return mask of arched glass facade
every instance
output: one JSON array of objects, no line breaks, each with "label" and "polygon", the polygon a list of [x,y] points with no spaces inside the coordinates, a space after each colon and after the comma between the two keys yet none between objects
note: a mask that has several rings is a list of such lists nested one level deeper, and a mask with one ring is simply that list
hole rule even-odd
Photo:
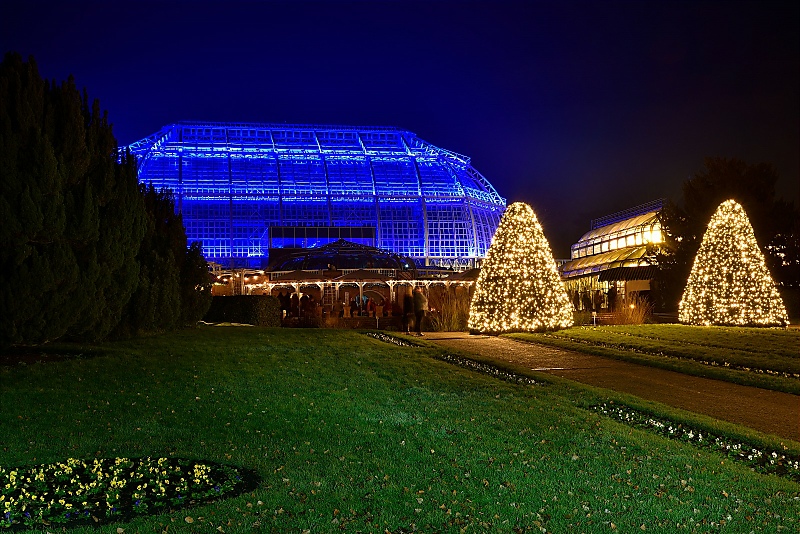
[{"label": "arched glass facade", "polygon": [[229,265],[259,267],[268,251],[268,229],[273,226],[374,227],[377,246],[413,259],[420,265],[470,266],[485,255],[507,202],[471,164],[467,157],[430,145],[410,132],[393,128],[266,124],[202,123],[189,122],[167,125],[158,132],[127,147],[137,158],[140,182],[173,190],[177,208],[182,214],[189,241],[201,241],[207,260]]}]

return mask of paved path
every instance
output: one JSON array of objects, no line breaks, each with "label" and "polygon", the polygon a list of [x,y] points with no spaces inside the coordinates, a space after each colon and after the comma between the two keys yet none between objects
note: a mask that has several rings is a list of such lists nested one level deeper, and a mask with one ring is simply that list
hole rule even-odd
[{"label": "paved path", "polygon": [[626,393],[746,426],[762,432],[800,441],[800,396],[687,375],[676,372],[530,343],[521,342],[501,337],[473,335],[457,332],[426,332],[426,338],[444,347],[479,354],[485,358],[500,363],[510,362],[536,371],[555,375],[579,382]]}]

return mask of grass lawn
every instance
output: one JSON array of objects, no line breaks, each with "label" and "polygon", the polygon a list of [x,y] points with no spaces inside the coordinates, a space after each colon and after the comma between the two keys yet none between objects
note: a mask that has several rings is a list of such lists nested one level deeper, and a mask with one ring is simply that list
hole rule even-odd
[{"label": "grass lawn", "polygon": [[[761,475],[720,455],[634,429],[582,408],[584,391],[560,382],[537,387],[511,384],[434,359],[436,348],[395,346],[351,331],[205,327],[141,340],[88,347],[62,347],[88,356],[0,369],[0,465],[7,468],[76,458],[165,456],[202,459],[254,469],[261,479],[258,489],[234,498],[119,524],[127,532],[266,532],[510,532],[514,531],[551,532],[703,532],[720,529],[731,532],[793,532],[800,528],[800,485],[783,478]],[[70,532],[98,532],[92,527],[78,527]]]},{"label": "grass lawn", "polygon": [[678,325],[630,325],[621,326],[576,327],[552,333],[536,334],[508,334],[515,338],[672,370],[692,375],[719,379],[725,381],[800,395],[800,330],[723,327],[705,327]]}]

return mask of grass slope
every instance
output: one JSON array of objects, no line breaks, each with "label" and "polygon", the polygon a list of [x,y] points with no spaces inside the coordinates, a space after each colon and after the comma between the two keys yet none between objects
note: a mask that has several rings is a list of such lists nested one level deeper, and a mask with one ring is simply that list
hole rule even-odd
[{"label": "grass slope", "polygon": [[[205,328],[152,338],[95,347],[92,357],[0,369],[0,434],[3,438],[0,465],[11,466],[57,461],[69,457],[148,456],[196,457],[256,469],[263,481],[255,492],[193,509],[135,520],[122,526],[129,532],[175,532],[219,529],[225,532],[339,532],[381,532],[542,531],[707,531],[723,526],[735,532],[796,530],[800,519],[800,486],[784,479],[759,475],[718,455],[635,430],[579,408],[567,386],[521,386],[498,381],[431,358],[435,349],[398,347],[353,332],[236,328]],[[71,532],[96,532],[79,527]]]},{"label": "grass slope", "polygon": [[625,326],[577,327],[546,334],[508,334],[514,338],[599,355],[703,377],[714,378],[740,384],[800,395],[800,331],[786,330],[725,327],[702,327],[678,325],[631,325]]}]

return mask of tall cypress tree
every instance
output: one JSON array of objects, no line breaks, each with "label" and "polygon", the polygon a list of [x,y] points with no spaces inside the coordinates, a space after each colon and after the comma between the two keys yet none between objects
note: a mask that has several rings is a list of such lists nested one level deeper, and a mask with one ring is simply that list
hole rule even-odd
[{"label": "tall cypress tree", "polygon": [[122,337],[148,332],[169,331],[200,320],[207,310],[211,303],[210,279],[206,262],[199,245],[195,243],[187,249],[187,239],[181,216],[176,213],[172,193],[168,190],[157,190],[151,185],[139,185],[144,200],[147,217],[146,231],[136,259],[140,267],[138,287],[127,306],[121,323],[116,333]]},{"label": "tall cypress tree", "polygon": [[6,277],[0,291],[0,344],[19,343],[41,343],[67,336],[86,339],[101,339],[119,322],[122,310],[137,285],[138,266],[135,260],[144,231],[144,210],[133,162],[129,157],[118,163],[116,142],[106,115],[101,112],[97,101],[90,104],[86,92],[82,97],[72,78],[60,84],[44,82],[32,58],[26,63],[18,54],[8,53],[0,66],[0,218],[0,267]]},{"label": "tall cypress tree", "polygon": [[153,186],[140,185],[140,192],[144,198],[146,214],[146,230],[136,259],[140,269],[138,286],[126,309],[120,333],[127,335],[134,335],[139,333],[172,330],[177,326],[180,318],[180,295],[179,282],[180,270],[178,255],[186,249],[186,238],[181,219],[174,211],[174,204],[168,191],[157,191]]},{"label": "tall cypress tree", "polygon": [[186,325],[191,325],[202,319],[210,307],[212,300],[212,284],[207,262],[203,256],[200,242],[193,242],[185,253],[185,258],[181,270],[181,324]]}]

